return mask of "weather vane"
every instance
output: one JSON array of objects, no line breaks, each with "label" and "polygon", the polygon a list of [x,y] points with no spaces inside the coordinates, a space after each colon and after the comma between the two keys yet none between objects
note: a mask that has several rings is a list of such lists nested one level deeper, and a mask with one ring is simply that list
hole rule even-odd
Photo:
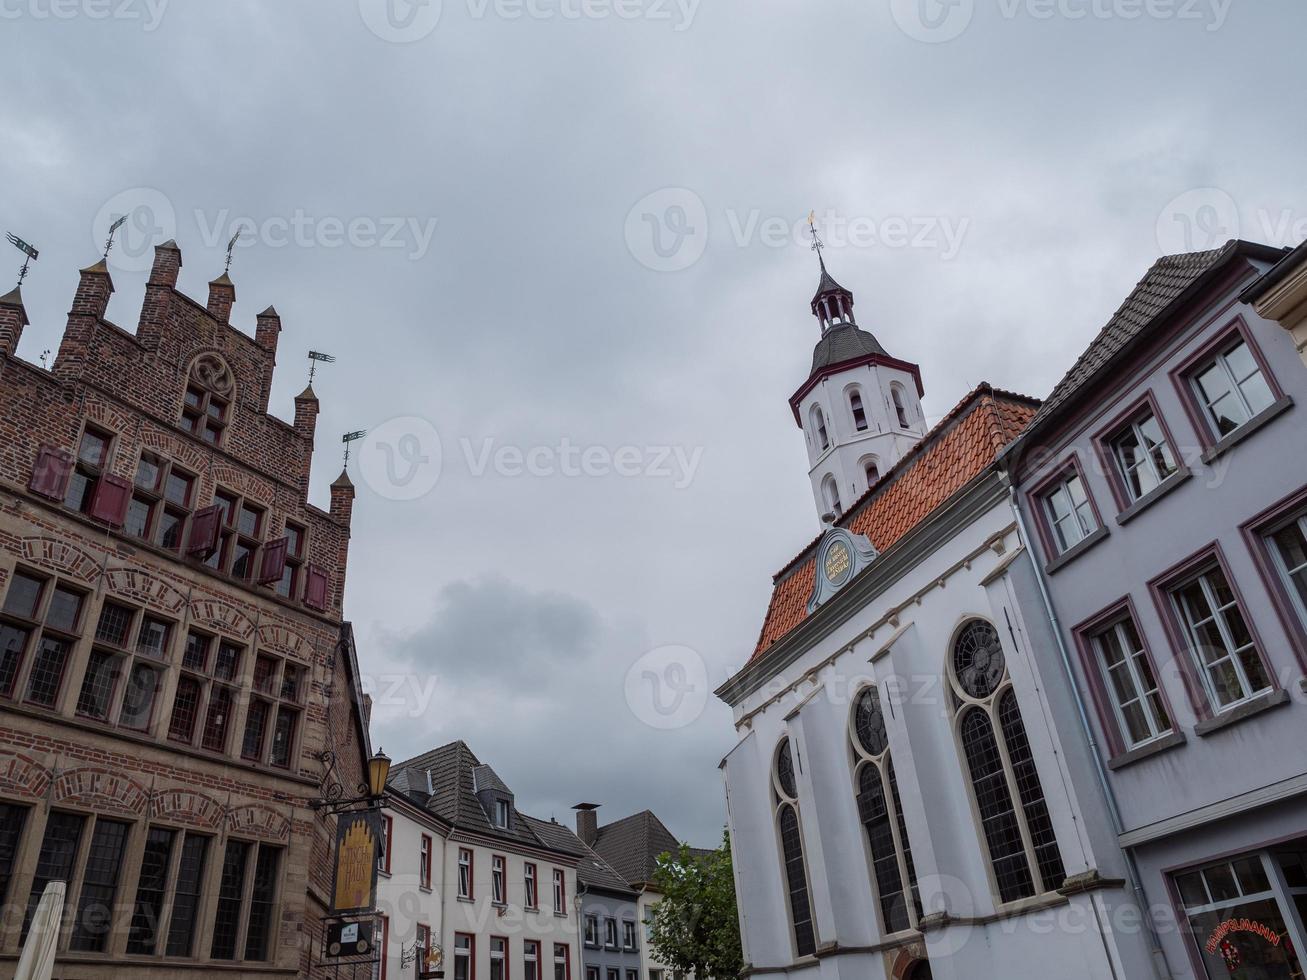
[{"label": "weather vane", "polygon": [[811,210],[808,219],[812,241],[811,249],[818,252],[819,260],[821,260],[821,249],[825,246],[820,238],[817,230],[815,226],[815,210]]},{"label": "weather vane", "polygon": [[311,363],[309,379],[310,386],[315,378],[317,363],[334,363],[336,359],[333,355],[312,350],[307,353]]},{"label": "weather vane", "polygon": [[25,254],[25,260],[21,268],[17,283],[20,287],[28,274],[30,262],[39,258],[39,251],[23,240],[11,233],[7,233],[7,240]]},{"label": "weather vane", "polygon": [[245,228],[239,227],[227,245],[226,254],[226,260],[224,270],[224,275],[228,273],[233,259],[233,250],[241,238],[244,233]]},{"label": "weather vane", "polygon": [[114,237],[118,230],[126,223],[128,215],[124,214],[116,219],[111,225],[109,231],[104,250],[103,257],[106,261],[114,243]]},{"label": "weather vane", "polygon": [[356,430],[358,431],[348,432],[342,436],[342,442],[344,445],[344,466],[347,470],[351,448],[352,443],[366,437],[366,430]]}]

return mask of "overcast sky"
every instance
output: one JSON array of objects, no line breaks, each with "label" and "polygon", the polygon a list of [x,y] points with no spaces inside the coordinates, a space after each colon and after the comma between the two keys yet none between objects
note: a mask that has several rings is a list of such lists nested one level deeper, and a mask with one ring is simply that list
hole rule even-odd
[{"label": "overcast sky", "polygon": [[235,325],[252,333],[255,313],[274,302],[284,321],[272,410],[288,419],[312,348],[336,355],[314,384],[323,402],[311,499],[322,505],[340,466],[340,434],[371,429],[362,453],[346,606],[377,701],[373,738],[397,759],[461,737],[513,787],[527,812],[567,819],[578,800],[602,803],[601,822],[652,807],[679,837],[713,844],[725,819],[717,763],[735,741],[728,710],[706,694],[746,661],[758,634],[773,574],[817,532],[803,446],[785,400],[804,378],[818,326],[807,311],[817,266],[795,230],[816,209],[833,274],[856,294],[859,318],[894,355],[921,363],[928,415],[941,416],[979,381],[1043,396],[1157,256],[1242,237],[1291,245],[1307,234],[1301,0],[592,0],[333,0],[172,0],[0,0],[0,224],[42,249],[24,291],[31,320],[20,355],[56,348],[79,268],[94,261],[113,215],[131,214],[114,259],[113,321],[135,326],[152,243],[175,235],[185,255],[180,288],[202,301],[235,229],[252,225],[234,256]]}]

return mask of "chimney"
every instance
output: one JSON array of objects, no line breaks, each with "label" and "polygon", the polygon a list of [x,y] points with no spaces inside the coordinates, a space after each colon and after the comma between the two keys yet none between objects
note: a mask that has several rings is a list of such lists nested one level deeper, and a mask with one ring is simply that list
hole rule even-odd
[{"label": "chimney", "polygon": [[0,298],[0,355],[14,356],[24,328],[30,322],[25,311],[23,304],[20,287],[15,287],[12,291]]},{"label": "chimney", "polygon": [[576,832],[581,841],[588,846],[593,846],[597,840],[598,825],[597,820],[597,810],[601,804],[585,803],[578,803],[573,808],[576,812]]},{"label": "chimney", "polygon": [[221,276],[209,283],[208,311],[215,319],[224,324],[229,324],[231,309],[235,299],[235,288],[228,275],[224,272]]},{"label": "chimney", "polygon": [[54,373],[65,380],[80,376],[90,355],[90,344],[96,328],[106,311],[109,298],[114,289],[105,261],[101,259],[96,264],[81,271],[79,282],[54,364]]},{"label": "chimney", "polygon": [[182,263],[181,251],[174,239],[155,246],[154,263],[149,277],[137,329],[137,339],[148,349],[157,351],[169,320],[172,295],[176,288]]},{"label": "chimney", "polygon": [[355,494],[355,488],[346,471],[342,469],[340,476],[331,484],[329,512],[330,516],[344,526],[339,539],[336,565],[337,571],[333,578],[332,587],[335,592],[335,609],[343,611],[343,604],[350,535],[350,525]]},{"label": "chimney", "polygon": [[294,400],[295,409],[293,427],[297,433],[307,441],[299,475],[299,485],[302,496],[307,499],[317,416],[319,412],[319,402],[310,384]]},{"label": "chimney", "polygon": [[280,317],[271,305],[256,317],[255,342],[269,354],[261,381],[259,407],[260,411],[266,412],[270,401],[270,393],[276,361],[276,354],[281,326]]}]

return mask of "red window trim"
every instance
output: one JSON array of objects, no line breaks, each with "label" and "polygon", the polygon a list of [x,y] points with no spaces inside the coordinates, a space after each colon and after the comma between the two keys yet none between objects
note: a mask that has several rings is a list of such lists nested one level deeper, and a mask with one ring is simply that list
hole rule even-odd
[{"label": "red window trim", "polygon": [[[501,906],[507,904],[507,860],[505,856],[500,854],[492,854],[491,861],[492,878],[491,883],[491,899],[493,904]],[[496,900],[494,895],[496,875],[495,865],[496,861],[500,862],[499,880],[501,896]]]},{"label": "red window trim", "polygon": [[1215,432],[1193,389],[1191,380],[1197,369],[1237,338],[1245,343],[1262,373],[1275,400],[1284,399],[1284,392],[1271,368],[1270,364],[1242,313],[1238,314],[1223,327],[1215,331],[1212,336],[1168,373],[1197,437],[1205,450],[1209,450],[1225,437]]},{"label": "red window trim", "polygon": [[387,980],[388,961],[389,919],[387,915],[379,913],[381,928],[380,959],[380,970],[379,974],[380,980]]},{"label": "red window trim", "polygon": [[1172,724],[1172,731],[1178,733],[1180,729],[1178,721],[1150,643],[1131,596],[1125,595],[1072,629],[1082,670],[1088,683],[1092,701],[1109,749],[1113,758],[1129,750],[1112,705],[1104,677],[1099,655],[1094,645],[1094,638],[1109,626],[1128,619],[1132,621],[1143,645],[1143,652],[1158,683],[1158,692]]},{"label": "red window trim", "polygon": [[458,870],[461,871],[461,861],[464,854],[468,855],[468,891],[466,895],[461,893],[461,873],[456,881],[456,897],[467,900],[475,901],[475,852],[469,848],[459,848],[458,857]]},{"label": "red window trim", "polygon": [[1280,677],[1267,657],[1266,647],[1241,591],[1238,580],[1232,575],[1219,541],[1213,541],[1152,579],[1147,584],[1171,646],[1191,703],[1199,719],[1205,721],[1216,717],[1216,711],[1207,698],[1183,624],[1178,620],[1171,591],[1206,568],[1213,565],[1220,568],[1235,597],[1236,602],[1255,645],[1271,686],[1271,693],[1281,690]]},{"label": "red window trim", "polygon": [[1154,392],[1150,388],[1114,416],[1110,422],[1100,428],[1091,438],[1098,460],[1104,471],[1110,491],[1119,514],[1137,502],[1130,496],[1111,445],[1112,439],[1120,434],[1125,427],[1147,411],[1157,420],[1165,441],[1170,449],[1178,467],[1177,473],[1189,471],[1189,460],[1182,455],[1165,416],[1158,405]]},{"label": "red window trim", "polygon": [[[528,910],[539,910],[539,878],[538,867],[535,862],[524,862],[523,874],[524,894],[524,908]],[[527,868],[532,871],[531,880],[534,886],[534,897],[531,893],[532,889],[527,886]],[[532,897],[535,901],[529,901]]]},{"label": "red window trim", "polygon": [[509,937],[500,935],[490,935],[488,938],[488,952],[491,957],[491,963],[493,959],[494,944],[495,940],[501,940],[504,944],[504,953],[502,961],[503,965],[503,980],[509,980],[510,976],[511,946]]},{"label": "red window trim", "polygon": [[1290,645],[1301,667],[1307,672],[1307,624],[1301,619],[1294,598],[1288,594],[1276,560],[1269,550],[1274,546],[1265,537],[1274,527],[1307,508],[1307,484],[1267,508],[1240,526],[1240,530],[1259,574],[1275,608]]},{"label": "red window trim", "polygon": [[[427,889],[431,889],[432,869],[434,857],[432,836],[428,834],[421,834],[419,858],[419,886]],[[426,860],[426,867],[422,866],[423,855],[421,849],[421,844],[426,844],[425,856]]]},{"label": "red window trim", "polygon": [[[564,954],[565,976],[566,980],[570,980],[571,976],[571,960],[570,945],[563,943],[554,943],[555,947],[561,947]],[[557,948],[556,948],[550,962],[551,966],[556,965]]]},{"label": "red window trim", "polygon": [[465,937],[469,940],[468,953],[469,967],[468,980],[475,980],[477,960],[476,953],[476,936],[470,933],[454,932],[454,948],[449,973],[450,977],[454,977],[458,955],[458,941],[460,937]]},{"label": "red window trim", "polygon": [[63,502],[76,462],[75,455],[67,450],[43,443],[39,448],[29,480],[28,488],[30,492],[47,499]]}]

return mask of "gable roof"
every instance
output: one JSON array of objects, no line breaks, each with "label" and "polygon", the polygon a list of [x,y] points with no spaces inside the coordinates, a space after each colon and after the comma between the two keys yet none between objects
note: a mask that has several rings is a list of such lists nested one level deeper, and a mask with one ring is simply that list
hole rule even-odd
[{"label": "gable roof", "polygon": [[[867,537],[882,553],[986,469],[1038,411],[1039,401],[983,384],[970,393],[838,520],[837,525]],[[807,605],[815,586],[815,552],[820,536],[774,577],[773,592],[751,663],[808,617]]]},{"label": "gable roof", "polygon": [[543,839],[553,841],[559,849],[571,849],[583,855],[576,868],[578,881],[589,891],[598,890],[634,898],[635,892],[617,871],[596,852],[585,844],[569,827],[555,821],[546,822],[532,817],[526,817],[534,832]]},{"label": "gable roof", "polygon": [[[593,850],[617,872],[631,886],[636,887],[652,882],[658,859],[664,853],[679,853],[680,843],[652,811],[643,811],[598,828]],[[691,854],[700,855],[709,853],[702,849],[691,848]]]},{"label": "gable roof", "polygon": [[1058,383],[1026,430],[1027,437],[1072,402],[1085,386],[1138,341],[1168,314],[1177,310],[1191,297],[1239,259],[1256,259],[1275,262],[1288,254],[1288,250],[1232,239],[1222,247],[1212,250],[1163,256],[1152,265],[1090,344]]},{"label": "gable roof", "polygon": [[514,808],[516,818],[509,829],[494,827],[476,795],[478,777],[482,780],[479,789],[491,788],[511,796],[511,792],[489,767],[482,764],[465,742],[459,740],[393,765],[387,785],[391,790],[402,793],[413,803],[427,810],[455,828],[488,836],[531,847],[540,847],[579,857],[582,852],[575,848],[558,846],[557,841],[542,838],[534,829],[541,822]]}]

